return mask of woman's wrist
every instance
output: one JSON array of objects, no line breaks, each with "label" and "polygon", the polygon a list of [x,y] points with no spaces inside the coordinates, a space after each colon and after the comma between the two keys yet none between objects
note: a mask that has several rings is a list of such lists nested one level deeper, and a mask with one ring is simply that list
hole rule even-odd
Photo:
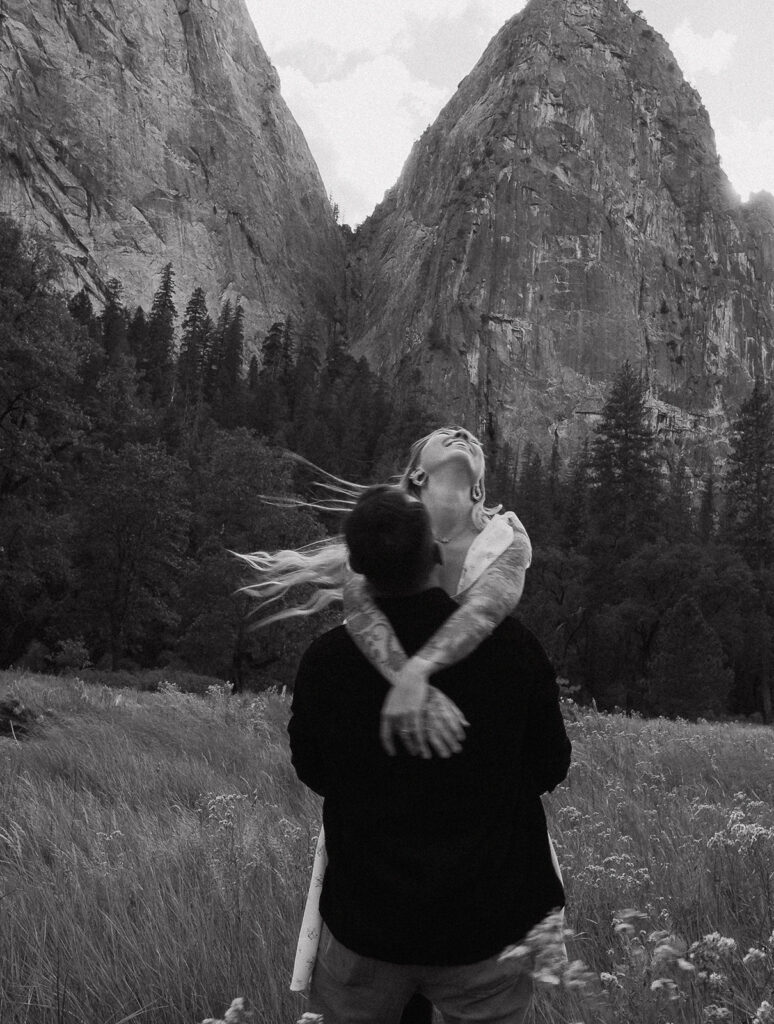
[{"label": "woman's wrist", "polygon": [[408,659],[402,671],[406,673],[406,678],[416,679],[421,678],[427,681],[432,673],[437,670],[437,666],[431,661],[419,655],[415,655]]}]

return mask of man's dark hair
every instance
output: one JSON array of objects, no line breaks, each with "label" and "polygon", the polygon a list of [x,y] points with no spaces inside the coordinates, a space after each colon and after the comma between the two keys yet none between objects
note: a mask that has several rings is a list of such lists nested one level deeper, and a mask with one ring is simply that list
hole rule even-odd
[{"label": "man's dark hair", "polygon": [[346,521],[344,531],[352,569],[364,575],[377,590],[385,594],[398,594],[416,592],[425,584],[437,559],[434,539],[427,511],[422,503],[413,499],[402,489],[385,485],[378,485],[365,490]]}]

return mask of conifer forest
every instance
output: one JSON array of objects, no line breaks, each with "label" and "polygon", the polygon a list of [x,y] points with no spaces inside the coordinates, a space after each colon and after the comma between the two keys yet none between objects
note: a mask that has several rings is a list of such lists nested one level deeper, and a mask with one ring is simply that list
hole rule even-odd
[{"label": "conifer forest", "polygon": [[[0,664],[148,684],[163,678],[229,680],[237,690],[291,684],[297,658],[311,636],[337,620],[337,613],[255,629],[255,602],[239,589],[251,580],[234,553],[295,547],[339,530],[335,517],[266,503],[265,495],[309,495],[309,472],[286,453],[294,452],[334,474],[360,483],[388,480],[402,469],[411,442],[446,421],[441,400],[410,379],[393,388],[351,355],[338,325],[279,320],[247,352],[246,339],[256,336],[240,305],[208,309],[202,288],[185,297],[176,292],[174,267],[164,268],[150,310],[126,308],[120,282],[111,280],[104,308],[96,311],[86,293],[63,294],[55,253],[5,217],[0,222]],[[646,383],[629,363],[622,364],[586,442],[576,451],[520,449],[483,437],[488,461],[487,500],[515,510],[530,534],[535,552],[519,614],[543,641],[569,694],[599,708],[681,717],[772,716],[771,647],[774,581],[774,402],[769,386],[756,381],[734,416],[724,473],[699,475],[682,459],[662,451],[649,416]]]}]

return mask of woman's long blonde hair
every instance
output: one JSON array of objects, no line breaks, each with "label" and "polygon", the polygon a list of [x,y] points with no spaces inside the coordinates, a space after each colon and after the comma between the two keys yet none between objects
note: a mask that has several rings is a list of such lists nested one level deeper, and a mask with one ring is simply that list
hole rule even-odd
[{"label": "woman's long blonde hair", "polygon": [[[282,607],[265,615],[261,614],[255,625],[262,626],[292,617],[312,615],[342,599],[343,587],[350,573],[346,548],[341,534],[313,542],[297,549],[280,550],[275,552],[258,551],[250,554],[236,554],[257,576],[256,582],[243,587],[241,591],[258,600],[257,613],[265,612],[273,605],[282,601],[297,587],[313,587],[312,595],[299,604]],[[287,453],[290,458],[312,470],[317,478],[313,484],[323,495],[311,501],[285,496],[266,496],[268,503],[291,509],[311,509],[329,513],[348,514],[368,486],[350,482],[329,473],[298,455]],[[428,440],[440,430],[457,431],[458,427],[436,429],[411,445],[408,463],[399,477],[391,482],[421,500],[421,487],[410,478],[419,467],[421,453]],[[486,507],[485,502],[484,472],[478,484],[482,495],[472,504],[471,517],[475,528],[481,531],[502,506]]]}]

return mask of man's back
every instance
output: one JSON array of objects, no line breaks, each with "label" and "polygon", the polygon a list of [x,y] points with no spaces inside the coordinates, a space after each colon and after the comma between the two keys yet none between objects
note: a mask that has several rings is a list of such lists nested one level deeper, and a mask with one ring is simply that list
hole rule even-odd
[{"label": "man's back", "polygon": [[[379,714],[388,685],[359,653],[342,627],[323,635],[307,652],[299,669],[290,730],[294,762],[300,778],[324,796],[329,863],[321,901],[323,919],[339,941],[362,954],[395,963],[453,964],[473,962],[493,955],[521,936],[564,898],[552,866],[539,792],[552,788],[566,775],[570,749],[559,711],[554,673],[535,637],[517,622],[508,620],[464,662],[433,677],[433,682],[456,702],[471,723],[462,753],[447,760],[386,755],[379,742]],[[413,596],[380,601],[408,655],[416,651],[457,606],[440,590],[429,590]]]}]

